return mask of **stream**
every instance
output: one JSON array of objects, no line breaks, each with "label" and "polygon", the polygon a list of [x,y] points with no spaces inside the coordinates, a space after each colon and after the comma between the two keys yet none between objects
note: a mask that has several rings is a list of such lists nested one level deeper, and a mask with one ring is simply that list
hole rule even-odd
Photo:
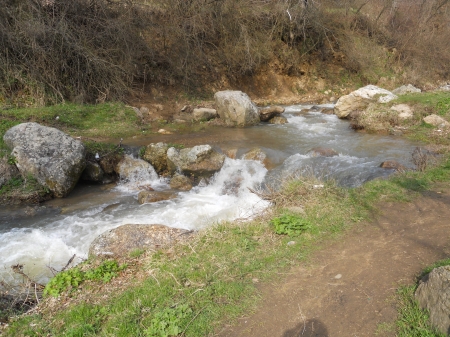
[{"label": "stream", "polygon": [[[411,153],[418,144],[400,137],[360,133],[350,129],[348,121],[338,119],[335,115],[324,114],[320,111],[333,105],[294,105],[286,107],[284,115],[288,120],[288,124],[279,125],[263,124],[243,129],[212,127],[192,134],[162,135],[124,140],[124,144],[137,147],[161,141],[175,143],[181,143],[187,147],[203,144],[208,144],[224,151],[237,149],[237,159],[226,158],[223,168],[207,183],[202,183],[188,192],[178,192],[176,199],[141,205],[137,202],[136,181],[109,185],[79,184],[68,198],[54,199],[39,206],[3,207],[0,211],[0,281],[13,284],[14,276],[10,267],[16,264],[24,265],[24,272],[37,282],[46,283],[52,275],[50,267],[60,270],[75,253],[78,262],[86,258],[90,243],[101,233],[124,224],[162,224],[183,229],[199,229],[224,220],[249,219],[270,206],[247,188],[257,189],[287,177],[311,174],[325,179],[334,178],[343,186],[354,187],[372,179],[391,175],[395,170],[379,168],[383,161],[394,160],[411,169]],[[137,178],[140,185],[150,184],[157,191],[170,190],[168,180],[144,174]],[[266,153],[268,158],[267,168],[257,161],[239,159],[245,152],[257,146]],[[310,150],[316,147],[331,148],[338,152],[338,156],[328,157],[314,155]]]}]

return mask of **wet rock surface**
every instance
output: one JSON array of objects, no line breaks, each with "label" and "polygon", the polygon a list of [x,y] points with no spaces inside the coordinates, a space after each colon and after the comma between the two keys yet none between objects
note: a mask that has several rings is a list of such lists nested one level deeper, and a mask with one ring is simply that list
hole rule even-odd
[{"label": "wet rock surface", "polygon": [[32,175],[40,184],[48,188],[57,197],[64,197],[74,188],[85,167],[85,148],[81,142],[54,128],[43,126],[37,123],[22,123],[8,130],[5,134],[3,138],[7,146],[12,149],[11,153],[22,176]]},{"label": "wet rock surface", "polygon": [[173,178],[170,181],[170,186],[172,189],[176,189],[184,191],[188,191],[192,189],[192,184],[191,180],[187,177],[183,175],[177,174],[175,174]]},{"label": "wet rock surface", "polygon": [[96,238],[89,247],[89,256],[106,257],[112,257],[116,258],[123,257],[128,257],[130,253],[138,249],[149,250],[155,250],[164,248],[168,248],[179,242],[186,240],[193,234],[193,231],[183,229],[173,228],[162,225],[157,225],[127,224],[105,232]]},{"label": "wet rock surface", "polygon": [[221,154],[216,151],[209,145],[199,145],[191,148],[187,148],[179,150],[172,147],[167,151],[167,161],[170,172],[174,173],[179,171],[185,175],[197,177],[206,177],[210,176],[221,169],[225,159],[225,155]]},{"label": "wet rock surface", "polygon": [[136,159],[132,157],[127,155],[119,162],[116,168],[116,171],[119,175],[121,180],[125,182],[129,181],[138,182],[141,180],[148,178],[153,179],[157,179],[158,175],[152,165],[145,161],[140,159]]},{"label": "wet rock surface", "polygon": [[168,144],[161,142],[157,143],[152,143],[147,146],[143,155],[143,159],[151,164],[159,175],[166,173],[168,168],[167,165],[167,151],[169,148]]},{"label": "wet rock surface", "polygon": [[340,154],[331,148],[321,147],[315,147],[311,149],[310,153],[314,156],[318,156],[329,157],[337,156]]},{"label": "wet rock surface", "polygon": [[147,203],[151,203],[168,200],[172,199],[176,197],[176,194],[169,192],[164,192],[154,191],[144,190],[139,192],[138,197],[138,202],[141,204]]},{"label": "wet rock surface", "polygon": [[86,181],[101,182],[102,182],[104,177],[104,173],[102,169],[98,163],[87,161],[86,166],[82,174],[81,179]]},{"label": "wet rock surface", "polygon": [[285,110],[286,109],[280,106],[268,106],[270,107],[261,108],[259,111],[260,120],[264,122],[266,122],[273,118],[273,117],[278,116],[283,113],[284,113]]},{"label": "wet rock surface", "polygon": [[394,169],[398,171],[405,171],[406,169],[404,166],[396,161],[390,160],[389,160],[381,163],[380,166],[381,168],[390,169]]},{"label": "wet rock surface", "polygon": [[276,116],[272,118],[268,121],[271,124],[284,124],[288,123],[288,122],[287,118],[286,118],[282,116]]}]

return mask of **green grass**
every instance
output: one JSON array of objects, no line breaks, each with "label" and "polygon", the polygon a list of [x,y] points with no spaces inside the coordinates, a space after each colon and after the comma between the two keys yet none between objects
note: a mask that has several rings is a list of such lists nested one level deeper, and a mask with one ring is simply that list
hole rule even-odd
[{"label": "green grass", "polygon": [[446,92],[426,92],[422,93],[413,93],[400,96],[394,103],[408,103],[406,104],[414,105],[416,109],[422,110],[426,112],[433,113],[438,114],[436,115],[444,116],[450,113],[450,93]]},{"label": "green grass", "polygon": [[57,128],[74,136],[80,136],[97,139],[126,137],[139,133],[139,121],[133,109],[121,103],[105,103],[96,105],[85,105],[67,104],[38,108],[27,108],[0,110],[0,155],[6,155],[7,151],[3,139],[4,133],[10,128],[18,124],[25,122],[36,122],[45,125]]}]

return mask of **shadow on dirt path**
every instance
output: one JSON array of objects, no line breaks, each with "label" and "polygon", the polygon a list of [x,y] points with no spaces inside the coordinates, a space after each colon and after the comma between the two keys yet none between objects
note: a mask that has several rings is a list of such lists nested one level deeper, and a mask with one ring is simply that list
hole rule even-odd
[{"label": "shadow on dirt path", "polygon": [[275,283],[263,285],[260,290],[262,301],[254,314],[243,318],[233,327],[226,327],[217,336],[300,337],[325,337],[376,336],[377,327],[379,336],[394,336],[396,332],[392,328],[381,331],[380,324],[385,327],[394,322],[397,314],[394,298],[395,292],[399,285],[412,284],[424,267],[450,255],[450,184],[435,187],[410,203],[383,203],[381,215],[370,224],[357,226],[336,242],[315,254],[309,266],[300,266],[292,269],[288,275]]}]

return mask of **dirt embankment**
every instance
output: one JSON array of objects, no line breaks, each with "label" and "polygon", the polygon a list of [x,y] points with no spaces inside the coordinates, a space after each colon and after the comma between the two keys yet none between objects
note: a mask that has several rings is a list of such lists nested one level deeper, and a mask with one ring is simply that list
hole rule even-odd
[{"label": "dirt embankment", "polygon": [[376,335],[395,336],[394,322],[397,314],[395,306],[395,292],[400,285],[411,284],[424,267],[440,259],[448,257],[450,253],[449,229],[450,205],[450,184],[446,183],[427,192],[411,203],[387,203],[375,221],[355,228],[334,244],[318,252],[310,264],[294,268],[285,275],[280,275],[280,280],[271,284],[263,285],[260,290],[262,299],[255,313],[242,318],[236,326],[224,328],[219,336],[311,337],[372,336]]}]

